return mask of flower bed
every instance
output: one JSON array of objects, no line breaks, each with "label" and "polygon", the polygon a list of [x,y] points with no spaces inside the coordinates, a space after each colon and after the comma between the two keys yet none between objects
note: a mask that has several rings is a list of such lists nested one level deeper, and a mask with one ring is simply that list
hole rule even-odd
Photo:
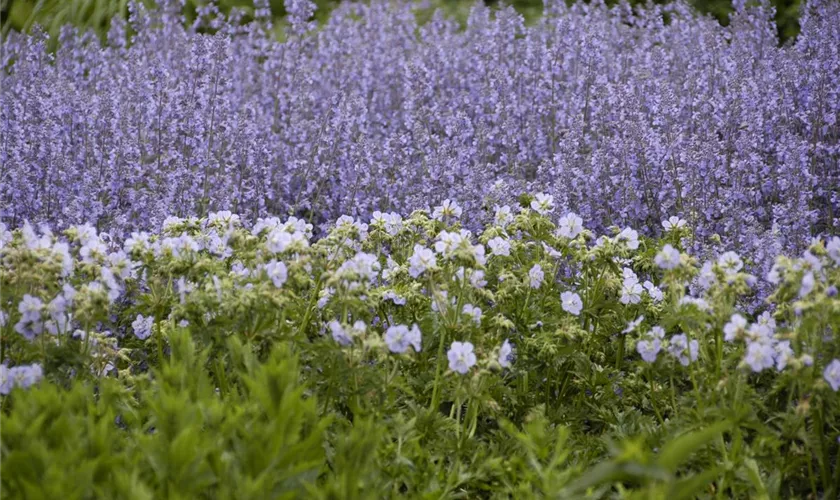
[{"label": "flower bed", "polygon": [[[122,243],[104,237],[89,225],[73,226],[59,234],[27,225],[13,232],[0,225],[0,300],[3,492],[8,495],[86,496],[357,497],[421,496],[576,497],[617,493],[640,497],[834,497],[839,483],[840,390],[840,238],[815,240],[799,258],[779,257],[768,276],[748,275],[745,256],[729,251],[702,262],[686,250],[693,231],[679,216],[662,221],[662,238],[652,240],[625,226],[597,234],[575,213],[555,218],[553,197],[524,195],[518,205],[494,207],[493,221],[474,233],[462,228],[463,210],[454,200],[406,215],[376,212],[367,222],[344,216],[320,239],[302,219],[261,218],[252,224],[229,212],[216,212],[203,219],[168,217],[160,233],[135,232]],[[761,280],[771,283],[774,292],[755,315],[745,309]]]}]

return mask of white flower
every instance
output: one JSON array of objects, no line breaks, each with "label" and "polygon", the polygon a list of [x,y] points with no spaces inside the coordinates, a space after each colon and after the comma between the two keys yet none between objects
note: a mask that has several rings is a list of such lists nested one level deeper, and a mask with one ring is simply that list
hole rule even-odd
[{"label": "white flower", "polygon": [[478,325],[480,325],[482,316],[482,310],[478,307],[474,306],[471,304],[466,304],[463,309],[463,313],[472,317],[473,321]]},{"label": "white flower", "polygon": [[463,236],[460,233],[456,232],[441,231],[438,235],[438,241],[435,242],[434,247],[436,252],[445,256],[446,257],[452,257],[455,252],[462,244],[465,240]]},{"label": "white flower", "polygon": [[496,206],[495,211],[494,220],[496,224],[502,227],[506,227],[513,219],[511,208],[507,205],[502,206]]},{"label": "white flower", "polygon": [[559,227],[557,232],[559,236],[570,239],[574,239],[582,232],[583,228],[582,224],[584,220],[574,213],[569,213],[560,218],[559,223]]},{"label": "white flower", "polygon": [[566,291],[561,294],[561,306],[563,310],[575,316],[579,315],[582,309],[583,305],[582,301],[579,295],[577,293]]},{"label": "white flower", "polygon": [[473,351],[475,347],[469,342],[456,342],[458,341],[452,343],[447,355],[450,369],[461,374],[466,374],[472,366],[476,364],[477,358]]},{"label": "white flower", "polygon": [[507,239],[500,237],[495,237],[488,241],[488,245],[491,251],[491,254],[495,256],[509,256],[511,247],[510,243]]},{"label": "white flower", "polygon": [[659,268],[669,270],[674,269],[680,265],[680,261],[681,255],[679,251],[670,244],[666,244],[655,257],[654,261]]},{"label": "white flower", "polygon": [[459,218],[462,213],[462,209],[457,203],[457,202],[447,199],[443,201],[442,205],[435,207],[432,216],[435,220],[442,220],[445,218],[450,217]]},{"label": "white flower", "polygon": [[671,216],[668,220],[662,221],[662,227],[667,231],[671,231],[682,228],[686,225],[686,221],[676,216]]},{"label": "white flower", "polygon": [[433,251],[418,244],[415,244],[413,254],[409,260],[409,273],[411,277],[416,278],[427,270],[436,267],[436,257]]},{"label": "white flower", "polygon": [[636,250],[639,246],[638,236],[638,232],[628,227],[622,230],[617,236],[617,241],[625,243],[629,250]]},{"label": "white flower", "polygon": [[625,305],[630,304],[638,304],[641,300],[641,295],[644,290],[637,280],[628,278],[624,280],[622,285],[620,302]]},{"label": "white flower", "polygon": [[530,205],[532,209],[541,215],[546,215],[551,212],[554,208],[554,201],[553,196],[542,193],[537,193],[534,200],[532,200]]}]

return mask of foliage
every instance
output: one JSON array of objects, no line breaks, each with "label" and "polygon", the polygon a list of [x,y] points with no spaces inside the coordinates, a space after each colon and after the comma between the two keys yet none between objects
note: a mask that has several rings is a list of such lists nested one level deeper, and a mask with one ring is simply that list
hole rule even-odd
[{"label": "foliage", "polygon": [[[816,240],[799,259],[780,256],[768,277],[753,277],[749,257],[729,252],[702,261],[686,250],[692,234],[686,222],[674,216],[663,223],[663,237],[651,240],[626,227],[597,236],[574,213],[555,220],[553,197],[522,195],[519,206],[496,206],[493,222],[474,235],[460,226],[467,214],[450,199],[432,211],[417,210],[408,217],[377,212],[368,223],[344,216],[320,239],[303,219],[260,218],[254,225],[227,211],[200,219],[169,217],[159,233],[135,233],[121,243],[87,225],[73,226],[59,234],[27,225],[13,232],[0,225],[0,346],[2,350],[2,495],[11,497],[258,498],[514,497],[519,498],[836,498],[840,481],[840,340],[840,237]],[[758,315],[744,309],[765,279],[774,289]]]}]

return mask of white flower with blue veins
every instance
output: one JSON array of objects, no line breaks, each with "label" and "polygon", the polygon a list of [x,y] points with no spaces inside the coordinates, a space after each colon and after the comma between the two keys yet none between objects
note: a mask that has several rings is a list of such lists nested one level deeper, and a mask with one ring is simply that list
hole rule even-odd
[{"label": "white flower with blue veins", "polygon": [[676,216],[672,216],[668,219],[662,222],[662,227],[667,231],[673,231],[685,227],[686,221]]},{"label": "white flower with blue veins", "polygon": [[504,228],[513,221],[513,217],[511,207],[507,205],[502,206],[496,206],[495,208],[494,223]]},{"label": "white flower with blue veins", "polygon": [[617,235],[616,239],[618,242],[622,242],[626,245],[628,249],[633,250],[638,249],[639,245],[638,236],[638,232],[632,229],[633,228],[626,227]]},{"label": "white flower with blue veins", "polygon": [[409,260],[409,273],[412,278],[417,278],[426,271],[435,267],[437,263],[435,253],[430,249],[424,247],[418,244],[415,244],[413,253]]},{"label": "white flower with blue veins", "polygon": [[471,367],[475,365],[477,361],[476,355],[474,353],[474,346],[469,342],[459,342],[457,341],[452,343],[447,355],[449,362],[449,368],[454,371],[463,375],[467,373]]},{"label": "white flower with blue veins", "polygon": [[511,247],[510,243],[507,239],[500,237],[495,237],[488,241],[488,246],[491,251],[491,255],[498,256],[509,256]]},{"label": "white flower with blue veins", "polygon": [[459,218],[462,213],[462,209],[456,202],[449,199],[443,201],[442,205],[435,207],[432,216],[433,219],[438,220],[443,220],[448,217]]},{"label": "white flower with blue veins", "polygon": [[560,218],[557,232],[558,236],[570,239],[576,238],[583,230],[583,219],[574,213],[569,213]]},{"label": "white flower with blue veins", "polygon": [[532,201],[530,205],[532,209],[541,215],[546,215],[550,213],[554,208],[554,200],[553,196],[542,193],[537,193]]}]

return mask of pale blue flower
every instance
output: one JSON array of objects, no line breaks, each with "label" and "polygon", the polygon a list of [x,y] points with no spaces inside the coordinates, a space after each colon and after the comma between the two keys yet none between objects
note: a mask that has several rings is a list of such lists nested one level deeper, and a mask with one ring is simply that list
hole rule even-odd
[{"label": "pale blue flower", "polygon": [[823,373],[823,377],[830,386],[835,393],[840,389],[840,359],[834,359],[831,363],[827,365]]},{"label": "pale blue flower", "polygon": [[491,255],[498,256],[509,256],[511,247],[510,243],[507,239],[500,237],[495,237],[488,241],[488,246],[491,251]]},{"label": "pale blue flower", "polygon": [[513,357],[513,349],[508,339],[506,339],[501,346],[499,350],[498,362],[502,368],[506,368],[510,367]]},{"label": "pale blue flower", "polygon": [[651,363],[656,362],[657,356],[661,349],[661,341],[656,338],[652,338],[648,339],[644,339],[637,342],[636,347],[637,351],[645,362]]},{"label": "pale blue flower", "polygon": [[336,342],[343,346],[351,345],[352,341],[352,338],[346,331],[339,321],[333,320],[327,324],[330,330],[333,338]]},{"label": "pale blue flower", "polygon": [[689,363],[697,360],[699,353],[699,345],[697,340],[692,340],[689,342],[685,334],[677,334],[670,338],[668,350],[673,356],[677,358],[681,365],[688,366]]},{"label": "pale blue flower", "polygon": [[575,316],[579,315],[583,307],[582,301],[580,297],[577,293],[569,291],[561,292],[561,306],[563,310]]},{"label": "pale blue flower", "polygon": [[409,260],[409,273],[412,278],[416,278],[426,271],[437,266],[436,257],[433,251],[418,244],[415,244],[413,253]]},{"label": "pale blue flower", "polygon": [[659,268],[667,270],[674,269],[680,265],[681,253],[670,244],[666,244],[655,257],[654,261]]},{"label": "pale blue flower", "polygon": [[544,278],[544,272],[539,264],[535,264],[529,271],[529,279],[530,287],[535,289],[540,288],[543,282]]},{"label": "pale blue flower", "polygon": [[747,351],[744,360],[751,368],[755,372],[760,372],[765,369],[772,368],[775,364],[775,357],[776,353],[772,345],[758,342],[750,342],[747,347]]},{"label": "pale blue flower", "polygon": [[482,311],[479,307],[474,306],[471,304],[466,304],[463,309],[463,313],[467,315],[472,317],[473,321],[478,325],[481,325]]},{"label": "pale blue flower", "polygon": [[406,352],[409,346],[413,346],[416,352],[420,352],[421,348],[421,335],[419,329],[415,323],[410,330],[407,325],[396,325],[388,328],[385,335],[385,342],[391,352],[396,353],[402,353]]},{"label": "pale blue flower", "polygon": [[726,323],[723,329],[725,335],[724,340],[732,342],[740,334],[744,333],[747,327],[747,321],[744,317],[737,313],[734,313],[730,318],[729,322]]},{"label": "pale blue flower", "polygon": [[449,368],[454,371],[461,374],[466,374],[472,366],[476,365],[477,359],[473,351],[475,347],[469,342],[456,342],[458,341],[452,343],[447,355],[449,362]]}]

